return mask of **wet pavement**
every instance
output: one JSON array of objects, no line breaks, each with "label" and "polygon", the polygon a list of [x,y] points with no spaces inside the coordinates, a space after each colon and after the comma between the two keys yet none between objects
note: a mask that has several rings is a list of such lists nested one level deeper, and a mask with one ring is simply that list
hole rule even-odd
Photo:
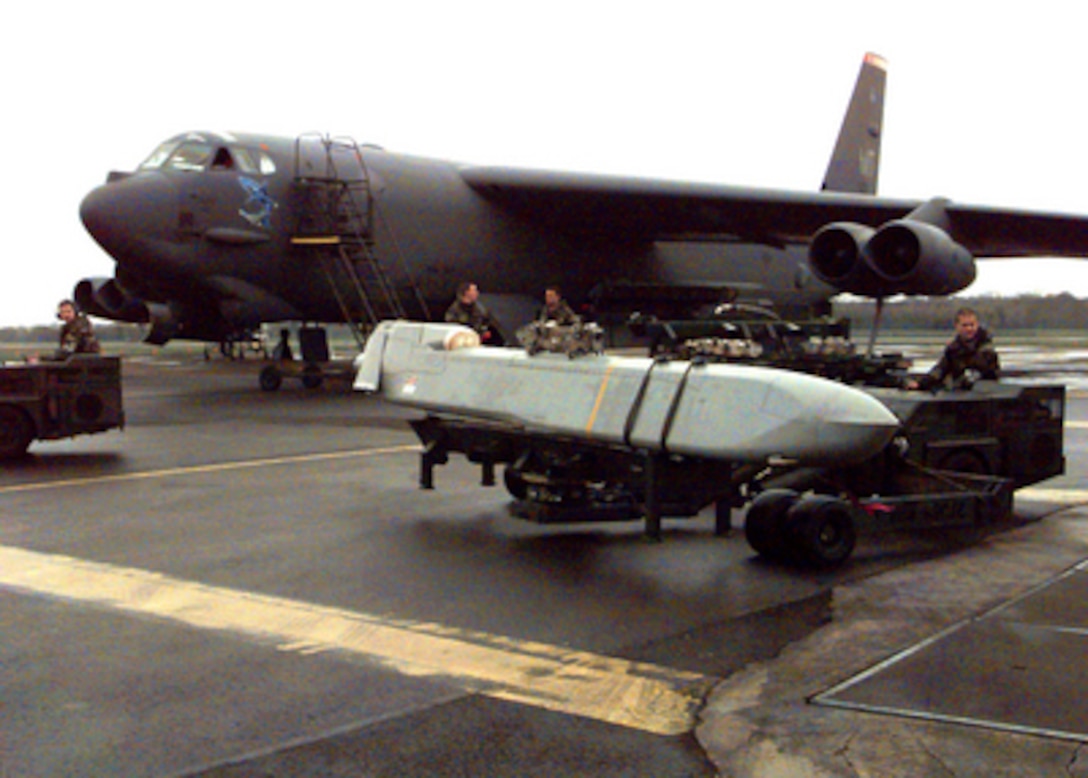
[{"label": "wet pavement", "polygon": [[1080,507],[1051,514],[1015,530],[990,537],[969,549],[835,587],[831,621],[768,661],[753,663],[716,686],[696,734],[723,776],[1088,776],[1085,689],[1086,660],[1084,559],[1088,556],[1088,514]]},{"label": "wet pavement", "polygon": [[1015,519],[996,531],[955,537],[941,534],[864,541],[843,569],[819,574],[783,569],[755,557],[740,533],[714,538],[712,512],[687,522],[667,522],[664,543],[647,543],[638,524],[541,527],[509,518],[505,492],[480,488],[478,470],[458,461],[439,469],[434,493],[417,489],[418,454],[403,411],[329,386],[314,393],[289,385],[273,396],[256,390],[255,366],[156,362],[126,367],[127,431],[34,446],[30,460],[0,471],[0,777],[50,775],[433,775],[749,776],[1088,775],[1081,752],[1084,604],[1087,527],[1088,401],[1073,396],[1066,430],[1067,474],[1019,494]]}]

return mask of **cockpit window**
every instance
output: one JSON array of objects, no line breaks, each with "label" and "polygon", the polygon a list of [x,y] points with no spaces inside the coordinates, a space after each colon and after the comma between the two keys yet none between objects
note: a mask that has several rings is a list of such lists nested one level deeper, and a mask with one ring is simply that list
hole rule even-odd
[{"label": "cockpit window", "polygon": [[212,156],[213,147],[209,144],[192,142],[185,142],[171,156],[165,166],[177,170],[194,171],[203,170]]},{"label": "cockpit window", "polygon": [[[270,156],[262,150],[251,149],[237,146],[231,146],[228,153],[233,156],[233,163],[241,172],[251,175],[273,175],[276,171],[276,165]],[[229,164],[220,166],[220,155],[227,153],[228,149],[222,148],[217,154],[213,169],[229,169]]]},{"label": "cockpit window", "polygon": [[159,169],[164,163],[177,148],[180,144],[175,141],[170,141],[160,144],[144,162],[139,166],[141,170]]},{"label": "cockpit window", "polygon": [[254,160],[254,155],[249,149],[233,146],[231,150],[238,168],[241,172],[252,175],[258,173],[258,167]]},{"label": "cockpit window", "polygon": [[214,146],[207,143],[189,140],[184,142],[174,141],[164,142],[139,166],[141,170],[168,169],[187,171],[218,170],[236,170],[249,175],[273,175],[276,171],[276,164],[270,155],[263,150],[251,149],[238,146]]}]

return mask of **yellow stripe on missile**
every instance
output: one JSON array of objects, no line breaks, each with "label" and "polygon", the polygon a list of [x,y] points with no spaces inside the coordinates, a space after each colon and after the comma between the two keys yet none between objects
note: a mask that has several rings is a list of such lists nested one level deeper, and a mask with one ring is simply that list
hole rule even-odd
[{"label": "yellow stripe on missile", "polygon": [[596,420],[597,416],[602,405],[605,394],[614,365],[609,365],[606,369],[601,382],[595,401],[585,428],[585,433],[592,433]]},{"label": "yellow stripe on missile", "polygon": [[342,241],[340,236],[336,235],[329,235],[325,236],[298,236],[290,238],[293,245],[312,246],[339,245]]},{"label": "yellow stripe on missile", "polygon": [[152,572],[0,545],[0,586],[33,594],[108,607],[126,613],[155,617],[199,629],[227,632],[270,643],[282,651],[303,653],[339,651],[362,656],[407,675],[455,679],[469,692],[663,735],[679,735],[693,730],[699,702],[711,683],[709,678],[689,672],[544,644],[420,622],[392,620],[349,610],[181,580]]}]

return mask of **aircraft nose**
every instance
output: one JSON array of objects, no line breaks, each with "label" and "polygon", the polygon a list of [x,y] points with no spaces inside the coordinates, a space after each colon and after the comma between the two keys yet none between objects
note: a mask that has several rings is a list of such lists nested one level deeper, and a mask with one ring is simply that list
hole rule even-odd
[{"label": "aircraft nose", "polygon": [[170,240],[177,223],[177,193],[173,185],[159,174],[137,174],[96,188],[85,196],[80,206],[80,217],[86,229],[100,246],[118,262],[145,260],[155,254],[155,246]]}]

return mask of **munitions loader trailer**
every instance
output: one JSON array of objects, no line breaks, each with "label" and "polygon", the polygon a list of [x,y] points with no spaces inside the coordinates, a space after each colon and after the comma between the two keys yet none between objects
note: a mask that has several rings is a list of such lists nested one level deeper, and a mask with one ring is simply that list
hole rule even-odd
[{"label": "munitions loader trailer", "polygon": [[482,485],[495,485],[495,465],[504,464],[503,481],[514,499],[513,514],[541,523],[644,520],[647,534],[659,538],[662,517],[687,518],[714,504],[716,533],[729,532],[731,510],[748,504],[744,532],[753,549],[772,560],[823,568],[840,564],[852,554],[858,534],[940,527],[984,526],[1010,515],[1014,490],[1063,473],[1063,386],[1028,386],[983,381],[966,390],[926,392],[876,387],[866,389],[901,420],[900,432],[880,454],[860,464],[838,468],[804,468],[784,462],[753,466],[565,438],[495,422],[430,414],[412,424],[424,447],[421,457],[421,487],[434,487],[434,468],[456,451],[482,467]]}]

